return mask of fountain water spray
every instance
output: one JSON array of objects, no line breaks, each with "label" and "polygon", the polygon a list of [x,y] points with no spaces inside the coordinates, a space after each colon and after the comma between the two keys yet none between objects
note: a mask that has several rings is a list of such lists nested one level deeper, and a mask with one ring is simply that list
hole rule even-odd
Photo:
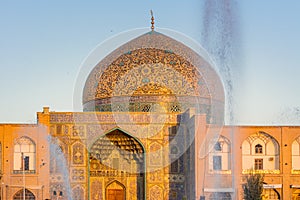
[{"label": "fountain water spray", "polygon": [[60,147],[58,141],[54,138],[50,136],[48,138],[49,143],[50,155],[50,163],[53,163],[50,167],[50,174],[52,171],[51,177],[57,175],[58,175],[59,179],[61,179],[61,184],[57,184],[54,186],[56,187],[51,190],[52,194],[50,194],[54,196],[58,199],[63,197],[64,195],[68,200],[72,200],[72,195],[70,182],[69,173],[69,168],[62,147]]},{"label": "fountain water spray", "polygon": [[[202,40],[202,44],[206,50],[207,50],[214,61],[216,63],[217,69],[223,81],[225,89],[225,124],[229,124],[231,125],[235,122],[234,115],[234,100],[233,96],[234,90],[234,79],[236,79],[235,71],[241,70],[235,67],[238,66],[239,58],[238,54],[237,47],[239,41],[238,32],[238,22],[236,5],[233,0],[226,0],[222,1],[214,0],[206,0],[204,3],[204,8]],[[236,160],[232,159],[231,169],[232,177],[232,181],[231,185],[234,189],[234,171],[235,161]],[[235,144],[231,143],[231,148],[232,150],[231,157],[234,158],[235,153],[233,150]],[[234,141],[233,131],[231,131],[230,137],[231,137],[230,141]],[[232,194],[232,198],[235,198],[236,194]],[[213,183],[217,187],[218,183]]]}]

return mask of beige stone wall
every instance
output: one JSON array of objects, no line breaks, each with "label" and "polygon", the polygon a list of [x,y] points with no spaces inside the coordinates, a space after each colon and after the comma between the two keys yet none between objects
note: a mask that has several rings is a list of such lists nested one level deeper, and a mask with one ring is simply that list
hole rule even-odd
[{"label": "beige stone wall", "polygon": [[[47,136],[47,128],[42,126],[37,125],[15,124],[0,124],[0,133],[2,149],[2,176],[2,194],[4,199],[12,199],[16,192],[24,188],[24,180],[26,188],[30,190],[37,198],[44,199],[49,197],[49,191],[48,193],[49,183],[49,158]],[[29,138],[35,143],[36,147],[35,172],[31,174],[25,174],[25,176],[21,173],[16,174],[13,167],[14,165],[14,141],[23,136],[25,136]]]},{"label": "beige stone wall", "polygon": [[[292,150],[291,147],[294,140],[298,137],[300,137],[300,127],[265,126],[225,126],[220,134],[230,140],[232,145],[231,165],[232,167],[229,174],[218,175],[206,174],[205,179],[206,179],[204,188],[217,188],[225,190],[225,188],[230,188],[234,191],[236,195],[235,199],[242,199],[242,194],[243,192],[241,186],[243,182],[243,176],[245,173],[245,169],[249,168],[253,163],[253,159],[264,157],[255,155],[244,160],[246,164],[243,169],[243,158],[242,154],[243,148],[243,143],[248,137],[258,133],[263,132],[271,136],[278,142],[279,146],[278,166],[275,168],[274,164],[268,166],[268,163],[264,163],[264,170],[260,171],[264,174],[264,181],[269,185],[273,185],[281,188],[274,188],[280,195],[282,199],[292,199],[293,193],[297,190],[289,187],[293,185],[299,187],[300,173],[296,170],[292,170],[292,158],[291,154]],[[207,169],[208,158],[202,159],[198,159],[198,163],[197,167],[201,171],[206,167]],[[202,188],[201,182],[203,180],[203,176],[198,179]],[[197,194],[198,195],[203,194],[200,189]],[[269,192],[274,189],[265,189]],[[203,133],[205,134],[207,130],[203,129]],[[205,137],[200,134],[199,138]],[[209,191],[205,195],[209,196]],[[266,147],[270,152],[270,148]],[[266,160],[270,162],[272,161]]]}]

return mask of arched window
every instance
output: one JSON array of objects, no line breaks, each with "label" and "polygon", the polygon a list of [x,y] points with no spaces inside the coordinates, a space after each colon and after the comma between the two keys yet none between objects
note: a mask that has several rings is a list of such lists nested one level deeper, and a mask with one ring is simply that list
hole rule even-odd
[{"label": "arched window", "polygon": [[214,145],[214,150],[217,151],[221,151],[222,150],[221,143],[219,141],[215,143],[217,144]]},{"label": "arched window", "polygon": [[260,154],[263,153],[263,148],[261,144],[257,144],[256,146],[255,144],[255,152],[256,154]]},{"label": "arched window", "polygon": [[242,145],[242,163],[243,173],[247,173],[254,169],[255,170],[264,170],[264,173],[273,173],[274,171],[279,169],[279,145],[275,138],[266,133],[262,132],[258,132],[258,133],[251,135],[247,138],[244,141]]},{"label": "arched window", "polygon": [[230,141],[225,137],[224,136],[220,136],[218,140],[213,146],[213,148],[209,154],[209,167],[210,171],[224,171],[230,170]]},{"label": "arched window", "polygon": [[24,169],[25,172],[26,170],[26,173],[35,173],[36,165],[36,147],[35,143],[29,138],[24,136],[15,140],[14,149],[14,173],[22,173]]}]

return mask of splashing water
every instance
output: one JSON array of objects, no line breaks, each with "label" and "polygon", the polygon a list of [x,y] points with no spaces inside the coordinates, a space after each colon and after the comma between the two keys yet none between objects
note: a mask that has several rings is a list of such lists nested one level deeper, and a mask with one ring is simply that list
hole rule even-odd
[{"label": "splashing water", "polygon": [[[217,0],[205,0],[204,4],[203,21],[202,44],[206,50],[207,50],[214,61],[216,63],[218,72],[222,79],[225,89],[225,124],[233,124],[235,120],[234,117],[233,110],[234,104],[233,100],[234,86],[234,71],[241,70],[236,68],[238,60],[237,50],[238,38],[239,40],[237,28],[236,5],[232,0],[225,0],[221,1]],[[229,185],[226,187],[235,187],[234,169],[235,163],[234,165],[235,159],[232,160],[233,163],[231,167],[232,178],[232,182],[230,186]],[[213,185],[218,188],[223,181],[221,176],[219,180],[214,182]],[[234,142],[234,134],[231,130],[230,136],[230,140]],[[203,183],[203,188],[206,185],[205,180],[205,176],[204,174]],[[231,193],[233,200],[237,194]],[[235,144],[231,143],[231,147],[233,150]],[[234,158],[234,153],[232,151],[232,158]]]},{"label": "splashing water", "polygon": [[53,169],[50,169],[51,176],[53,179],[53,177],[57,179],[58,176],[59,178],[59,183],[49,183],[52,184],[52,195],[54,190],[56,194],[56,196],[60,196],[59,195],[66,197],[65,199],[72,200],[72,196],[70,184],[69,173],[69,169],[64,153],[62,149],[58,144],[58,141],[54,138],[50,136],[49,135],[48,142],[49,140],[50,158],[50,163],[52,163],[52,166],[49,166]]},{"label": "splashing water", "polygon": [[238,36],[237,26],[236,7],[232,0],[217,1],[219,0],[206,0],[204,6],[203,26],[202,39],[202,44],[206,50],[210,53],[210,55],[214,60],[217,66],[220,75],[223,81],[225,89],[226,101],[226,123],[232,124],[234,122],[233,109],[233,91],[234,87],[233,74],[233,70],[235,67],[237,60],[237,45],[239,37]]}]

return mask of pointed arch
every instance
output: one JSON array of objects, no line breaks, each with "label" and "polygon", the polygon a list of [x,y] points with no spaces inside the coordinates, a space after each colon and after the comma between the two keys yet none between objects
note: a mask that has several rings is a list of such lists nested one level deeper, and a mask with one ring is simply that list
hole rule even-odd
[{"label": "pointed arch", "polygon": [[136,138],[118,128],[116,128],[100,137],[95,141],[94,142],[90,148],[89,153],[90,151],[90,157],[101,161],[106,160],[109,155],[113,155],[114,159],[120,156],[121,155],[126,157],[124,157],[127,161],[133,158],[139,161],[139,162],[143,162],[143,158],[145,153],[145,149],[141,142]]},{"label": "pointed arch", "polygon": [[28,173],[35,173],[36,165],[36,143],[31,138],[26,136],[21,136],[23,137],[16,138],[14,141],[14,166],[13,164],[14,173],[21,173],[24,169]]},{"label": "pointed arch", "polygon": [[[34,145],[35,148],[35,144],[34,140],[27,136],[23,136],[18,138],[17,137],[14,141],[14,144],[17,145]],[[26,149],[30,147],[25,146],[22,148],[26,148]],[[20,146],[21,150],[22,152],[22,149]],[[34,150],[35,152],[35,149]]]},{"label": "pointed arch", "polygon": [[106,199],[126,199],[126,187],[120,182],[116,180],[114,180],[107,184],[105,191]]},{"label": "pointed arch", "polygon": [[17,191],[13,197],[13,200],[25,200],[23,199],[28,200],[34,200],[36,199],[35,195],[30,191],[31,190],[25,189],[25,199],[24,196],[24,190],[22,189],[18,191]]},{"label": "pointed arch", "polygon": [[[90,177],[89,175],[89,180],[94,179],[99,179],[101,177],[108,181],[113,179],[114,180],[120,179],[125,176],[123,174],[129,173],[135,176],[134,182],[126,183],[124,187],[129,188],[128,192],[133,195],[137,196],[139,199],[143,199],[145,195],[145,181],[146,181],[144,172],[146,171],[145,166],[145,149],[142,143],[135,137],[128,133],[123,131],[119,128],[114,128],[99,137],[92,144],[89,148],[89,157],[88,162]],[[117,195],[121,195],[122,191],[112,190],[110,195]],[[89,194],[94,194],[96,191],[91,191],[89,186]],[[133,183],[133,188],[128,186]]]},{"label": "pointed arch", "polygon": [[125,190],[126,190],[126,187],[124,186],[125,185],[120,182],[121,181],[116,180],[112,180],[114,181],[110,181],[106,186],[105,189],[110,188],[117,186],[117,188],[121,188]]},{"label": "pointed arch", "polygon": [[231,152],[231,144],[230,140],[226,137],[222,135],[220,135],[209,154],[209,168],[210,172],[225,171],[228,173],[228,169],[229,171],[231,168],[231,164],[230,166],[231,160],[231,156],[230,158]]},{"label": "pointed arch", "polygon": [[262,131],[260,131],[256,133],[251,135],[244,140],[242,144],[242,165],[243,171],[252,170],[250,169],[259,170],[263,170],[267,173],[271,173],[276,172],[273,170],[279,170],[279,144],[277,140],[272,136]]},{"label": "pointed arch", "polygon": [[108,130],[102,134],[95,138],[94,137],[94,141],[89,144],[88,147],[89,152],[91,152],[91,149],[95,142],[100,138],[104,137],[108,134],[112,132],[117,130],[120,131],[126,135],[133,138],[142,146],[144,154],[145,152],[146,154],[146,149],[142,141],[138,138],[131,134],[127,131],[117,126],[113,128],[109,130]]},{"label": "pointed arch", "polygon": [[231,144],[230,140],[226,137],[222,135],[220,135],[217,141],[214,146],[213,150],[211,151],[215,152],[219,152],[230,153],[231,151]]}]

